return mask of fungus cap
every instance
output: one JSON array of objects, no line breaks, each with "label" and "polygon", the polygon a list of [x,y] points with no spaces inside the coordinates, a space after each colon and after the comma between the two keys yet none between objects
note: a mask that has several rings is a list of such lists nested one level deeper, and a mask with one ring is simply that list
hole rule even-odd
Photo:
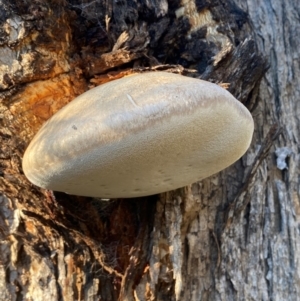
[{"label": "fungus cap", "polygon": [[26,176],[33,184],[43,188],[78,195],[107,198],[134,197],[156,194],[182,187],[207,177],[229,166],[241,157],[249,146],[253,132],[253,120],[249,111],[226,90],[215,84],[200,80],[164,72],[149,72],[116,80],[94,88],[82,94],[59,111],[43,125],[26,150],[23,160],[23,169]]}]

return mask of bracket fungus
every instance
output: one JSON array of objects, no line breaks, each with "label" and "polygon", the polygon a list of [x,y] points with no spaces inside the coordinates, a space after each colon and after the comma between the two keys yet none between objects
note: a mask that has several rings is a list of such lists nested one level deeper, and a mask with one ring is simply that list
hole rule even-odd
[{"label": "bracket fungus", "polygon": [[28,179],[37,186],[48,189],[77,195],[108,198],[124,198],[150,195],[172,190],[193,183],[216,173],[232,164],[242,156],[250,145],[254,126],[250,112],[226,90],[213,83],[165,72],[148,72],[119,79],[94,88],[82,94],[59,111],[43,125],[26,150],[23,160],[23,170]]}]

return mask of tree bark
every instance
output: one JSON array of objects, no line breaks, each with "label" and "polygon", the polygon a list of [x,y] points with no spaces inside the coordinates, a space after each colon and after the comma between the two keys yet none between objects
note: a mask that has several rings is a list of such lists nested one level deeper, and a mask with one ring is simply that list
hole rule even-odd
[{"label": "tree bark", "polygon": [[[299,192],[299,120],[300,108],[298,104],[300,69],[298,48],[300,7],[295,0],[280,1],[256,0],[147,1],[57,0],[14,1],[2,0],[0,19],[0,176],[0,300],[141,300],[298,300],[300,295]],[[187,187],[158,195],[135,199],[121,199],[106,201],[43,190],[29,183],[23,174],[21,164],[24,150],[41,125],[61,107],[89,88],[126,75],[151,70],[165,70],[199,78],[225,85],[231,93],[249,108],[255,120],[255,133],[250,149],[239,161],[221,173]]]}]

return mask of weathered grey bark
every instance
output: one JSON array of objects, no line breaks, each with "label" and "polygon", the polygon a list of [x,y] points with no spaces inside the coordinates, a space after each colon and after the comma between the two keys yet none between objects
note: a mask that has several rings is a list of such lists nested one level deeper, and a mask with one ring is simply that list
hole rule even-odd
[{"label": "weathered grey bark", "polygon": [[[226,1],[219,0],[187,1],[75,1],[2,1],[0,20],[0,87],[1,91],[0,116],[0,300],[144,300],[298,300],[300,295],[299,192],[299,113],[299,44],[300,30],[299,19],[300,9],[296,0]],[[113,79],[133,71],[133,66],[140,71],[150,68],[162,68],[220,83],[229,83],[229,90],[251,110],[255,119],[256,129],[250,150],[240,161],[219,174],[188,187],[160,195],[133,200],[115,200],[108,202],[44,191],[31,185],[22,174],[21,158],[27,144],[40,125],[62,106],[89,87],[109,80],[108,71]]]}]

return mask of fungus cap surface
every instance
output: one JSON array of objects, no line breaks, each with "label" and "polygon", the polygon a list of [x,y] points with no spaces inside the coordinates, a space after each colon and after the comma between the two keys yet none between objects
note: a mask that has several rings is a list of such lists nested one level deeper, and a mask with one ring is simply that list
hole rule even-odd
[{"label": "fungus cap surface", "polygon": [[253,132],[253,121],[250,112],[226,90],[215,84],[200,80],[164,72],[149,72],[116,80],[89,90],[75,99],[59,111],[43,125],[26,150],[23,160],[23,170],[28,179],[37,186],[48,189],[78,195],[108,198],[135,197],[155,194],[179,188],[207,177],[229,166],[241,157],[249,146]]}]

